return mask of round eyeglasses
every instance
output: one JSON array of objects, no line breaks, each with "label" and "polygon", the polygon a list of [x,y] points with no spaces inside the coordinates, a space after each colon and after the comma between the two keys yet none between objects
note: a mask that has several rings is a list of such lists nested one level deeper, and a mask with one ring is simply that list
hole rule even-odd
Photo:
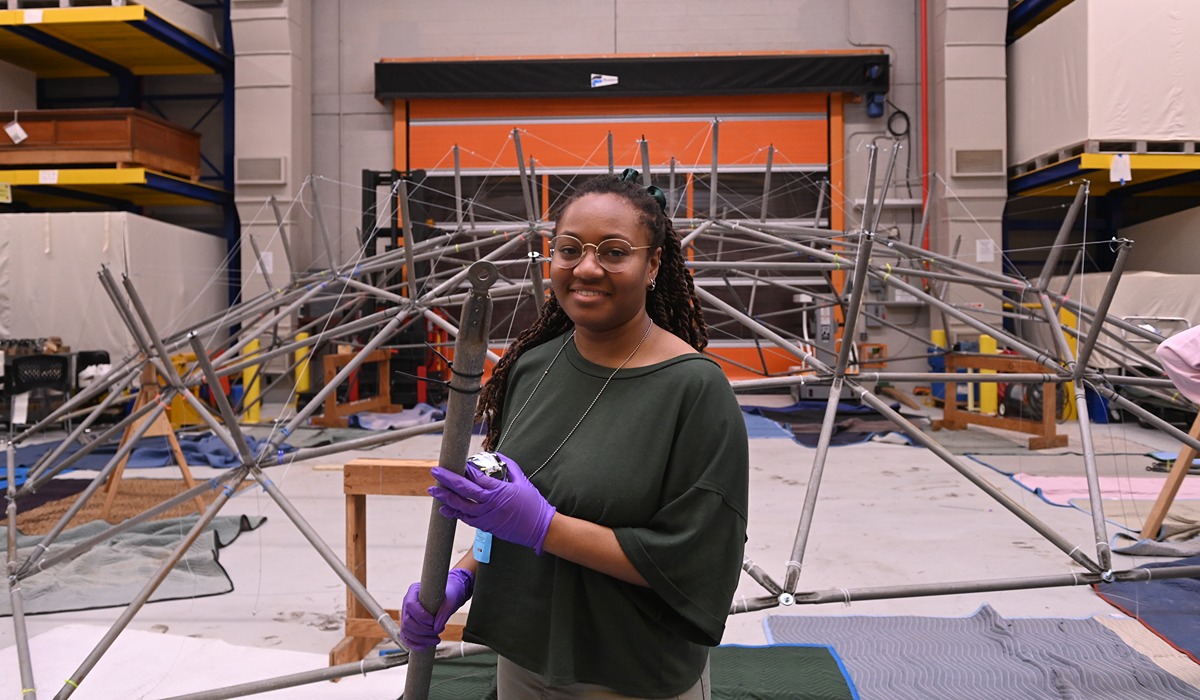
[{"label": "round eyeglasses", "polygon": [[570,269],[576,267],[585,255],[588,247],[593,248],[598,264],[605,270],[611,273],[621,273],[631,268],[634,263],[633,251],[657,247],[652,245],[642,246],[632,246],[626,240],[619,238],[608,238],[598,244],[584,243],[574,237],[566,235],[557,235],[551,241],[551,261],[554,266],[564,269]]}]

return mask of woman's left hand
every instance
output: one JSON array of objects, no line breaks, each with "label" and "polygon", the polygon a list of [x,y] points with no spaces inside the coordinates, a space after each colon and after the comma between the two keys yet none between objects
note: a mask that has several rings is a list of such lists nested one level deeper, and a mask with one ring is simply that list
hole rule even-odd
[{"label": "woman's left hand", "polygon": [[515,461],[500,455],[507,464],[509,481],[498,480],[484,474],[469,463],[462,476],[440,468],[433,468],[431,473],[439,484],[430,488],[429,493],[442,504],[439,510],[444,517],[457,519],[506,541],[533,548],[540,556],[550,523],[556,511],[525,476]]}]

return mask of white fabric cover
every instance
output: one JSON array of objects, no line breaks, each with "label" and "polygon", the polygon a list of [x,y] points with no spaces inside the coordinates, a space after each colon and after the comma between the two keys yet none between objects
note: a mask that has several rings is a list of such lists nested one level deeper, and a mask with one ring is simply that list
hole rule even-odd
[{"label": "white fabric cover", "polygon": [[222,238],[129,213],[117,212],[43,213],[0,215],[0,333],[9,338],[59,337],[73,350],[108,350],[114,363],[137,349],[97,276],[102,265],[107,265],[120,286],[122,275],[129,275],[160,335],[171,335],[227,308],[228,294],[223,267],[226,245]]},{"label": "white fabric cover", "polygon": [[1190,0],[1076,0],[1013,43],[1008,50],[1009,101],[1009,161],[1011,166],[1089,140],[1200,140],[1200,83],[1194,76],[1200,57],[1200,3]]}]

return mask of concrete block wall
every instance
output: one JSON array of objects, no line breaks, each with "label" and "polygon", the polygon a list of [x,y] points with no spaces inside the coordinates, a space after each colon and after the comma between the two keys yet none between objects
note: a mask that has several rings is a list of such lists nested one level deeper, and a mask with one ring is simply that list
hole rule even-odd
[{"label": "concrete block wall", "polygon": [[276,287],[288,279],[290,272],[269,199],[276,196],[297,268],[303,270],[315,264],[326,265],[324,252],[313,248],[312,224],[303,207],[295,204],[300,196],[311,203],[308,179],[312,171],[311,33],[313,29],[310,0],[234,0],[230,8],[235,50],[235,199],[244,235],[251,235],[270,262],[265,279],[248,243],[241,247],[243,298],[250,298],[267,290],[267,277]]},{"label": "concrete block wall", "polygon": [[[1002,218],[1007,195],[1005,148],[1007,141],[1007,90],[1005,40],[1008,6],[1006,0],[930,0],[930,168],[934,177],[930,231],[931,250],[949,253],[957,246],[959,259],[996,271],[1001,270]],[[957,290],[950,302],[999,312],[999,301],[974,290]],[[952,323],[951,336],[961,335],[963,340],[973,340],[979,332]]]}]

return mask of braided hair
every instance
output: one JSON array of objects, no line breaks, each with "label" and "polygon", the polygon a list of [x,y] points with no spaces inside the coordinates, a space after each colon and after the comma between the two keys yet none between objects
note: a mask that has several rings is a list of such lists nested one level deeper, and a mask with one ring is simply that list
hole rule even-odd
[{"label": "braided hair", "polygon": [[[577,200],[589,194],[612,194],[622,197],[640,213],[639,219],[650,233],[650,244],[663,250],[654,290],[647,291],[646,310],[654,323],[678,336],[698,351],[702,351],[708,343],[707,329],[691,275],[686,269],[679,239],[660,202],[634,179],[615,175],[601,175],[583,182],[558,210],[554,220],[561,220],[562,214]],[[493,370],[490,379],[481,391],[475,419],[485,421],[488,426],[483,448],[491,451],[498,445],[503,418],[503,408],[507,391],[508,372],[524,351],[562,335],[575,326],[551,292],[537,320],[523,331],[505,352]]]}]

